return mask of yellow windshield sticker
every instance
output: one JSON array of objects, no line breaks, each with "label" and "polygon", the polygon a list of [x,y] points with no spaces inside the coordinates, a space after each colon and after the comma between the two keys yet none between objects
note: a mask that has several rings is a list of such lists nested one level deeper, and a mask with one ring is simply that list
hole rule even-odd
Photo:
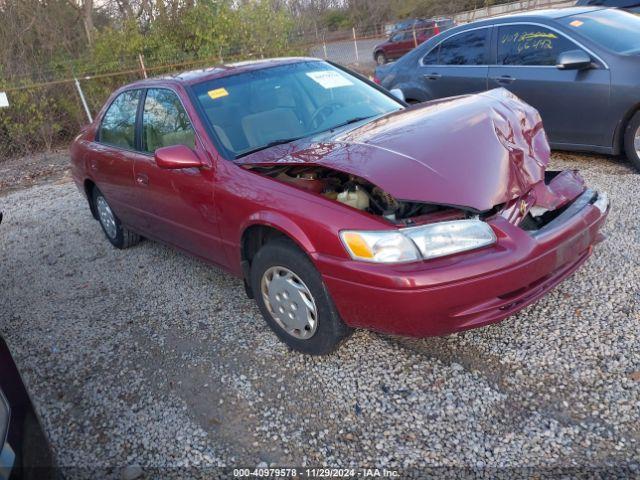
[{"label": "yellow windshield sticker", "polygon": [[575,20],[571,22],[570,25],[574,27],[579,27],[583,25],[585,23],[579,20]]},{"label": "yellow windshield sticker", "polygon": [[212,90],[208,91],[208,94],[210,98],[215,100],[216,99],[227,96],[229,95],[228,91],[224,88],[219,88]]}]

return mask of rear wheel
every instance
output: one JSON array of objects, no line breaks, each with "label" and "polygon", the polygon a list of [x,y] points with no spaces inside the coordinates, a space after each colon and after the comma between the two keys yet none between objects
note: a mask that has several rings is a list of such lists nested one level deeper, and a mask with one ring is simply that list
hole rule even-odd
[{"label": "rear wheel", "polygon": [[640,112],[637,112],[630,121],[627,127],[624,140],[625,150],[627,157],[636,170],[640,171]]},{"label": "rear wheel", "polygon": [[269,242],[260,249],[253,259],[251,267],[251,285],[259,308],[267,323],[280,339],[293,349],[303,353],[318,355],[330,353],[352,330],[341,320],[318,271],[304,253],[291,241],[284,239],[277,239]]},{"label": "rear wheel", "polygon": [[111,244],[117,248],[122,249],[130,247],[140,242],[140,236],[123,226],[118,218],[111,208],[106,199],[97,187],[94,187],[92,191],[92,199],[94,207],[98,217],[99,222],[107,238]]},{"label": "rear wheel", "polygon": [[387,58],[384,52],[378,52],[375,57],[377,65],[383,65],[387,63]]}]

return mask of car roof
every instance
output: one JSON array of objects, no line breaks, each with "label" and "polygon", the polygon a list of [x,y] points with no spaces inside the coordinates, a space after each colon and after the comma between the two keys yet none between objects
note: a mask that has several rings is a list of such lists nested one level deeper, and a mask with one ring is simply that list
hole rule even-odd
[{"label": "car roof", "polygon": [[605,9],[602,7],[596,7],[592,6],[584,7],[576,7],[572,7],[549,9],[532,10],[527,12],[507,14],[477,21],[464,25],[467,26],[472,25],[477,26],[516,21],[554,20],[569,16],[587,13]]},{"label": "car roof", "polygon": [[578,0],[576,5],[583,6],[601,6],[623,8],[628,8],[640,5],[640,0]]},{"label": "car roof", "polygon": [[221,78],[245,72],[261,70],[282,65],[312,61],[323,61],[322,59],[307,57],[284,57],[280,58],[274,58],[246,61],[220,65],[160,76],[137,81],[127,85],[127,87],[143,87],[150,84],[165,83],[177,83],[190,85],[218,78]]}]

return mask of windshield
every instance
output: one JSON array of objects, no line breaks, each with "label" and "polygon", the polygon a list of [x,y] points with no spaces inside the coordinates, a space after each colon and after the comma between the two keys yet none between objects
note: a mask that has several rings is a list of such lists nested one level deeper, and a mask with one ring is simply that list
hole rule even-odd
[{"label": "windshield", "polygon": [[560,18],[559,22],[604,48],[617,53],[628,54],[640,52],[640,17],[618,9],[605,9]]},{"label": "windshield", "polygon": [[404,108],[400,103],[355,77],[322,61],[307,61],[241,73],[196,84],[193,88],[197,99],[204,112],[212,132],[234,158],[280,143],[284,143],[359,121],[392,112]]}]

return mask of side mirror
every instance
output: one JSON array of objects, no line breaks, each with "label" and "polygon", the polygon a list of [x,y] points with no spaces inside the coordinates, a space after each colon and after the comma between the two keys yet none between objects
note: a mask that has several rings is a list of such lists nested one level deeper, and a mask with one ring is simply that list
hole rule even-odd
[{"label": "side mirror", "polygon": [[390,90],[390,93],[395,97],[403,102],[405,101],[405,97],[403,92],[401,89],[395,88]]},{"label": "side mirror", "polygon": [[204,165],[203,164],[194,151],[190,148],[184,145],[175,145],[173,146],[163,147],[156,150],[154,156],[156,164],[161,168],[168,169],[198,168]]},{"label": "side mirror", "polygon": [[561,70],[581,70],[589,68],[592,66],[592,59],[589,54],[582,50],[577,49],[560,53],[557,58],[556,67]]}]

